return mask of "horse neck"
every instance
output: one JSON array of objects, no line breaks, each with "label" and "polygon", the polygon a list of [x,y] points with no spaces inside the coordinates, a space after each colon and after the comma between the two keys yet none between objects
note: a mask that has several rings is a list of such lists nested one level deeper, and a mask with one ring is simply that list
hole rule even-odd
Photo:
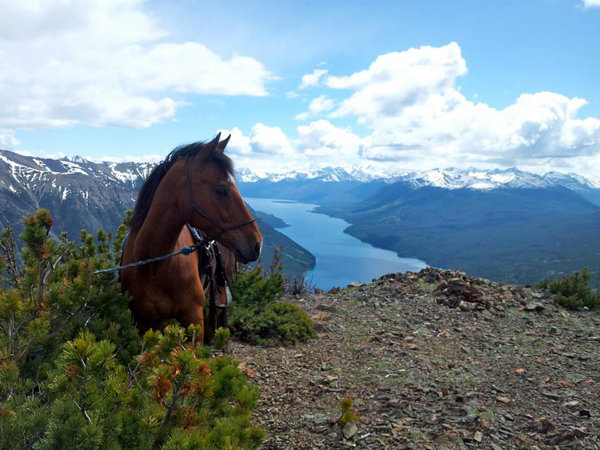
[{"label": "horse neck", "polygon": [[174,252],[176,248],[180,233],[186,222],[181,219],[177,203],[178,195],[173,195],[175,191],[173,185],[167,179],[168,173],[159,186],[157,190],[147,215],[141,228],[135,237],[135,250],[136,258],[140,260],[148,259]]}]

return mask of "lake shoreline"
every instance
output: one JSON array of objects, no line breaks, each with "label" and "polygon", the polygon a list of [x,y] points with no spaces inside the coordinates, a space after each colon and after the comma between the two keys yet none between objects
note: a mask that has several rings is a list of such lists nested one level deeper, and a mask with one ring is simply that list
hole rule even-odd
[{"label": "lake shoreline", "polygon": [[316,256],[316,265],[314,269],[307,272],[306,277],[318,287],[325,290],[335,287],[345,286],[353,282],[368,282],[385,274],[396,272],[418,271],[428,266],[425,262],[418,259],[401,257],[393,251],[377,247],[368,242],[362,241],[346,231],[351,225],[344,220],[321,212],[321,205],[299,202],[282,201],[278,199],[245,198],[254,209],[278,217],[290,226],[278,230],[283,233]]}]

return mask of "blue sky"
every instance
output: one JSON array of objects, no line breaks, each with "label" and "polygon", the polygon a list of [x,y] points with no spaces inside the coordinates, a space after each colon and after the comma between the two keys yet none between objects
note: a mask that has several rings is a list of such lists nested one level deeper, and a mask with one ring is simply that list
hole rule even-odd
[{"label": "blue sky", "polygon": [[[455,166],[504,167],[513,165],[539,172],[555,169],[594,176],[600,166],[600,4],[599,0],[447,1],[253,1],[227,2],[117,0],[110,2],[15,2],[0,0],[6,20],[0,23],[0,125],[0,147],[36,155],[80,155],[93,158],[162,157],[177,144],[211,138],[218,129],[233,133],[230,152],[239,165],[259,171],[283,171],[330,165],[368,165],[394,170]],[[303,76],[322,73],[302,88]]]}]

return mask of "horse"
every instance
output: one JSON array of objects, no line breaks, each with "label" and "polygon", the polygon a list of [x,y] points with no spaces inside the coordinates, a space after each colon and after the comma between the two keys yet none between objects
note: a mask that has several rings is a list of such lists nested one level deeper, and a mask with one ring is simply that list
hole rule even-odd
[{"label": "horse", "polygon": [[[154,168],[141,187],[130,222],[129,231],[122,258],[123,265],[148,260],[176,252],[186,246],[193,246],[194,242],[186,223],[202,231],[212,240],[217,240],[232,250],[237,261],[245,264],[259,259],[262,247],[262,236],[243,200],[235,183],[232,160],[223,153],[231,136],[220,142],[220,133],[210,142],[198,142],[176,148],[158,165]],[[150,329],[158,329],[164,320],[175,319],[183,326],[198,325],[204,327],[203,307],[206,298],[199,270],[200,258],[199,251],[186,255],[182,254],[150,264],[131,267],[121,272],[122,290],[131,294],[133,298],[131,308],[135,322],[141,334]]]}]

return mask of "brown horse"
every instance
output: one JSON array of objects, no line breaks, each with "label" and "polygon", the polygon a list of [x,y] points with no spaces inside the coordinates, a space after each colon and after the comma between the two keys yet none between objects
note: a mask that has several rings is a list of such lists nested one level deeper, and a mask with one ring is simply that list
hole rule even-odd
[{"label": "brown horse", "polygon": [[[245,205],[234,181],[232,161],[224,153],[229,138],[219,143],[220,134],[210,143],[200,142],[176,148],[152,172],[142,185],[130,224],[130,231],[123,254],[123,264],[146,260],[175,252],[194,243],[186,223],[205,232],[211,239],[217,239],[224,245],[230,248],[238,261],[245,263],[258,259],[262,245],[262,237],[257,226]],[[141,333],[151,328],[158,329],[164,320],[175,318],[184,326],[192,324],[203,324],[203,308],[205,296],[198,269],[200,256],[197,251],[187,256],[180,255],[151,264],[127,269],[121,272],[122,288],[133,296],[132,309],[136,323]]]}]

